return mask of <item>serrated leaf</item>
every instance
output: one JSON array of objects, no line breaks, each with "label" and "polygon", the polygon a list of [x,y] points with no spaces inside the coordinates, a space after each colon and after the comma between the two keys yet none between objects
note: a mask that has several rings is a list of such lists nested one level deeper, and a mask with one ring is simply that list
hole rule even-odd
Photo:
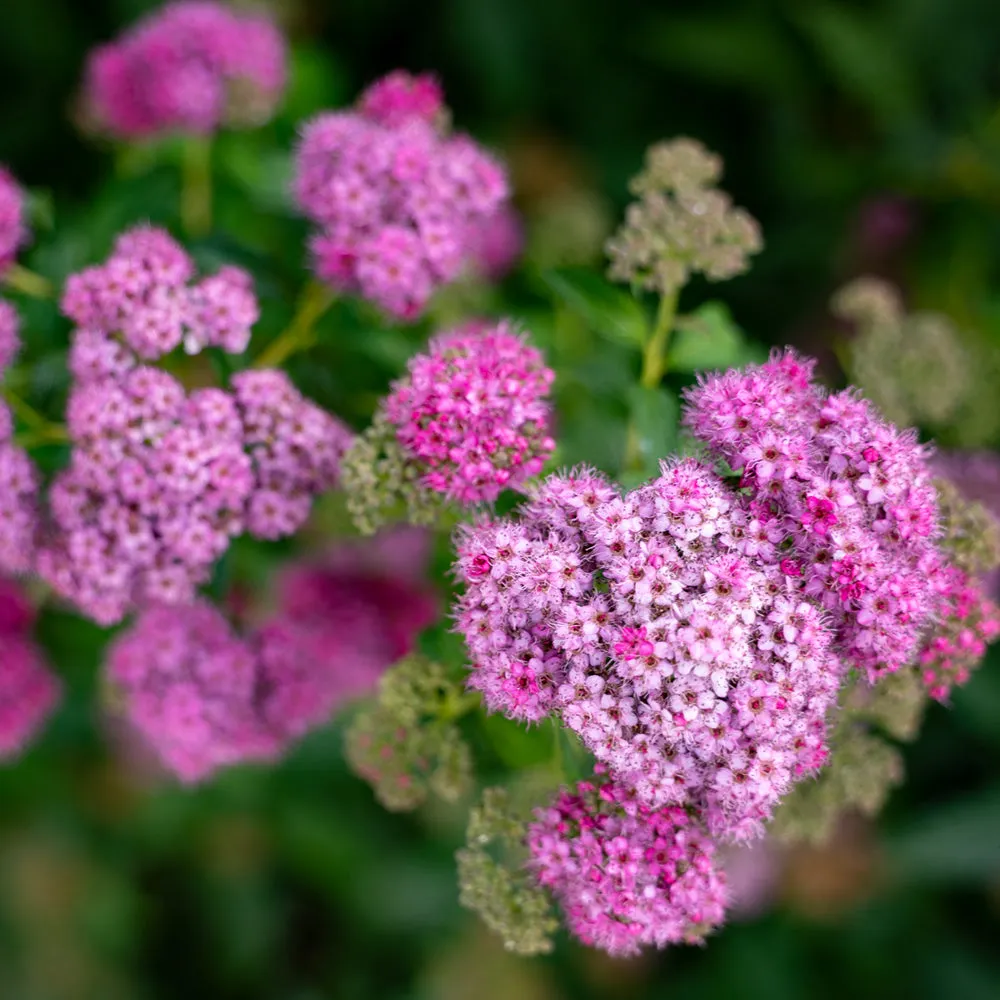
[{"label": "serrated leaf", "polygon": [[676,446],[680,408],[676,394],[663,387],[652,389],[634,385],[629,391],[628,397],[632,429],[635,433],[639,462],[627,471],[636,474],[639,482],[657,474],[660,460],[669,456]]},{"label": "serrated leaf", "polygon": [[626,292],[612,284],[596,273],[586,268],[568,267],[544,272],[542,278],[554,294],[591,329],[600,336],[612,342],[641,349],[645,342],[648,326],[646,315],[636,300]]},{"label": "serrated leaf", "polygon": [[667,367],[669,371],[690,372],[729,368],[749,361],[749,347],[742,332],[732,319],[728,309],[722,302],[707,302],[693,313],[678,318],[668,357]]}]

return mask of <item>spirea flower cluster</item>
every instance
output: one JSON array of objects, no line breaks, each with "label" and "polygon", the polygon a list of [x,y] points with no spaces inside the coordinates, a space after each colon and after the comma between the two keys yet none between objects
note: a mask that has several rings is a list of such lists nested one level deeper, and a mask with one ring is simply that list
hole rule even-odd
[{"label": "spirea flower cluster", "polygon": [[694,140],[682,138],[654,145],[648,152],[644,170],[631,181],[630,189],[639,199],[628,207],[624,224],[606,243],[610,278],[665,295],[673,295],[697,272],[712,280],[724,280],[741,273],[748,268],[748,257],[760,251],[762,243],[758,224],[745,210],[733,207],[728,194],[714,187],[722,172],[722,160]]},{"label": "spirea flower cluster", "polygon": [[483,691],[488,708],[530,722],[555,712],[621,785],[632,788],[639,803],[655,809],[670,805],[698,807],[713,834],[740,839],[753,836],[792,783],[821,766],[826,755],[825,718],[836,697],[843,666],[830,650],[832,636],[819,607],[778,565],[777,536],[715,472],[692,459],[663,467],[661,477],[623,497],[603,479],[586,471],[546,480],[520,520],[487,521],[464,531],[458,543],[458,571],[467,588],[458,608],[458,623],[474,660],[470,685]]},{"label": "spirea flower cluster", "polygon": [[563,790],[551,806],[538,810],[528,829],[529,866],[540,884],[550,890],[561,904],[569,929],[584,943],[617,956],[637,954],[642,946],[699,942],[723,921],[727,898],[725,877],[716,864],[714,843],[693,814],[676,805],[653,809],[636,804],[629,790],[604,779],[598,783],[581,782],[573,792]]},{"label": "spirea flower cluster", "polygon": [[928,453],[912,431],[900,431],[880,417],[872,405],[850,390],[828,394],[812,381],[813,361],[786,350],[763,365],[706,377],[687,393],[685,424],[713,455],[741,474],[740,487],[751,497],[750,515],[769,540],[759,557],[778,565],[785,576],[801,581],[803,593],[820,604],[832,624],[837,654],[874,680],[912,662],[938,605],[933,579],[943,566],[936,543],[939,533],[937,499],[927,461]]},{"label": "spirea flower cluster", "polygon": [[287,53],[284,38],[268,17],[235,10],[227,4],[198,0],[181,0],[168,4],[139,21],[119,39],[92,52],[86,69],[83,100],[86,118],[98,130],[120,139],[133,140],[170,133],[209,134],[224,126],[248,127],[270,119],[285,89]]},{"label": "spirea flower cluster", "polygon": [[0,580],[0,757],[7,758],[17,754],[37,733],[59,699],[60,685],[44,664],[41,654],[31,637],[34,614],[25,596],[18,586],[8,580]]},{"label": "spirea flower cluster", "polygon": [[407,528],[364,544],[348,545],[330,552],[324,560],[292,565],[282,580],[274,610],[264,623],[240,636],[215,607],[207,602],[151,606],[111,646],[106,674],[116,706],[169,770],[186,782],[200,781],[223,766],[276,757],[296,740],[325,723],[344,702],[373,689],[383,671],[412,651],[418,633],[434,618],[435,606],[423,576],[426,552],[423,539]]},{"label": "spirea flower cluster", "polygon": [[69,362],[75,381],[67,408],[67,427],[72,447],[69,466],[57,476],[50,491],[51,524],[38,558],[38,572],[53,588],[101,624],[114,624],[136,605],[190,602],[234,537],[244,532],[270,540],[294,533],[308,517],[313,496],[335,485],[340,459],[351,435],[342,424],[300,395],[281,371],[245,371],[234,376],[232,392],[209,388],[188,393],[172,375],[140,362],[157,359],[186,341],[190,350],[213,346],[242,352],[258,310],[249,277],[232,267],[192,284],[193,265],[186,253],[163,231],[139,228],[120,237],[108,262],[69,278],[63,301],[64,312],[77,323]]},{"label": "spirea flower cluster", "polygon": [[[26,452],[15,444],[13,419],[7,403],[0,398],[0,574],[23,574],[31,569],[34,554],[37,523],[37,500],[39,477],[34,464]],[[0,299],[0,383],[20,347],[18,317],[15,308]]]},{"label": "spirea flower cluster", "polygon": [[930,696],[938,701],[946,701],[953,687],[964,685],[985,654],[987,645],[1000,636],[1000,608],[984,594],[974,579],[956,567],[949,567],[938,576],[938,584],[942,599],[942,607],[939,614],[941,620],[934,632],[920,651],[918,661],[922,678]]},{"label": "spirea flower cluster", "polygon": [[467,135],[447,133],[442,93],[429,77],[413,77],[399,71],[374,84],[361,97],[355,110],[323,113],[305,124],[296,153],[294,191],[303,214],[321,228],[312,241],[314,268],[320,278],[341,292],[360,294],[394,316],[409,321],[421,316],[434,289],[455,279],[477,246],[479,227],[502,208],[509,196],[505,170]]},{"label": "spirea flower cluster", "polygon": [[410,360],[407,376],[395,383],[368,431],[344,460],[344,483],[356,521],[364,531],[379,523],[400,502],[408,505],[412,518],[420,522],[422,511],[436,512],[435,495],[461,506],[494,501],[504,488],[521,488],[527,480],[539,473],[555,445],[549,434],[551,410],[548,394],[555,375],[535,348],[505,320],[495,324],[478,321],[434,337],[427,351]]},{"label": "spirea flower cluster", "polygon": [[11,173],[0,165],[0,279],[5,274],[14,262],[17,254],[28,238],[28,231],[25,219],[25,202],[24,193]]}]

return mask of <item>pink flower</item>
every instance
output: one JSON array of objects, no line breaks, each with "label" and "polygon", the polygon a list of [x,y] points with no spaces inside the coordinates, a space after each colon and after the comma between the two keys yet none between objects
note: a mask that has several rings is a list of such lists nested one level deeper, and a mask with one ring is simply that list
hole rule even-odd
[{"label": "pink flower", "polygon": [[555,445],[547,433],[551,413],[547,398],[554,373],[545,366],[542,356],[505,322],[494,325],[474,322],[435,337],[428,352],[410,360],[408,376],[395,384],[384,404],[386,417],[396,429],[397,438],[422,475],[423,484],[465,505],[496,499],[503,488],[516,488],[538,473]]},{"label": "pink flower", "polygon": [[25,218],[25,199],[23,191],[8,170],[0,165],[0,278],[4,275],[14,262],[19,249],[28,241],[29,233]]},{"label": "pink flower", "polygon": [[634,804],[627,789],[605,780],[598,784],[581,782],[574,792],[563,790],[551,806],[537,810],[528,830],[529,868],[540,885],[550,890],[562,906],[569,930],[585,944],[618,956],[637,954],[644,945],[660,948],[676,943],[697,943],[723,922],[727,897],[725,875],[716,867],[715,848],[697,817],[676,806],[653,810]]},{"label": "pink flower", "polygon": [[320,114],[305,125],[296,153],[294,191],[302,213],[321,228],[310,241],[317,275],[342,292],[360,294],[393,316],[408,321],[420,318],[433,291],[456,278],[465,263],[479,251],[481,227],[503,210],[509,196],[505,171],[468,137],[443,133],[445,117],[440,88],[432,79],[396,72],[369,87],[354,110]]},{"label": "pink flower", "polygon": [[88,60],[84,84],[86,112],[97,129],[128,140],[166,133],[210,133],[223,126],[252,126],[270,119],[283,93],[286,80],[286,47],[282,35],[267,17],[236,12],[226,5],[205,0],[176,0],[139,21],[118,40],[95,50]]}]

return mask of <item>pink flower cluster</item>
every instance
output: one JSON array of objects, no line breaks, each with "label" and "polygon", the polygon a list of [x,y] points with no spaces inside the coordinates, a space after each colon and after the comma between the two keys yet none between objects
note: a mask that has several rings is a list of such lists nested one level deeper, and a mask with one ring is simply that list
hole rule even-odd
[{"label": "pink flower cluster", "polygon": [[467,588],[458,608],[458,628],[465,636],[475,665],[469,685],[483,691],[488,708],[531,722],[556,712],[619,783],[633,790],[639,803],[655,809],[670,805],[698,808],[712,834],[737,839],[751,838],[794,782],[819,768],[826,755],[826,713],[834,704],[844,668],[830,650],[832,635],[818,606],[803,593],[800,581],[779,570],[776,543],[740,495],[707,467],[690,459],[664,468],[659,478],[625,496],[588,470],[546,480],[520,519],[485,522],[465,530],[458,547],[458,571]]},{"label": "pink flower cluster", "polygon": [[[34,552],[37,512],[38,474],[33,463],[25,451],[15,445],[13,420],[7,404],[0,399],[0,572],[7,574],[21,574],[30,570]],[[20,345],[17,312],[7,303],[0,300],[0,382],[6,369],[15,357]]]},{"label": "pink flower cluster", "polygon": [[[344,543],[319,558],[301,561],[284,570],[278,584],[278,614],[284,624],[317,648],[332,663],[337,685],[336,702],[370,691],[386,668],[413,651],[416,636],[436,620],[438,607],[425,578],[430,539],[426,530],[400,525],[385,530],[366,542]],[[326,717],[330,710],[321,707],[322,698],[302,698],[304,704],[312,703]]]},{"label": "pink flower cluster", "polygon": [[0,166],[0,278],[12,266],[19,250],[28,239],[28,231],[25,221],[24,193],[13,176],[4,167]]},{"label": "pink flower cluster", "polygon": [[178,0],[142,19],[118,40],[94,50],[89,59],[84,82],[84,98],[87,114],[97,128],[121,139],[135,139],[169,133],[207,134],[225,125],[242,126],[259,124],[270,118],[283,93],[286,80],[286,47],[282,35],[268,17],[237,12],[227,4],[198,0]]},{"label": "pink flower cluster", "polygon": [[321,114],[306,124],[296,152],[295,195],[304,214],[321,228],[312,243],[315,269],[320,278],[340,291],[363,296],[397,318],[412,320],[420,317],[434,289],[457,278],[470,253],[470,231],[495,214],[510,196],[504,169],[466,135],[443,133],[445,116],[440,89],[432,79],[396,72],[371,86],[353,110]]},{"label": "pink flower cluster", "polygon": [[40,653],[30,637],[34,614],[22,591],[8,580],[0,580],[0,756],[9,757],[18,753],[35,735],[58,701],[60,690],[58,682],[45,666]]},{"label": "pink flower cluster", "polygon": [[80,383],[104,377],[120,376],[139,361],[155,361],[182,345],[189,354],[207,347],[217,347],[234,355],[245,351],[260,312],[250,275],[237,267],[226,266],[213,275],[194,282],[195,263],[178,243],[161,228],[137,227],[119,236],[108,260],[69,277],[61,303],[62,312],[77,324],[70,359],[71,372]]},{"label": "pink flower cluster", "polygon": [[950,567],[938,575],[937,581],[942,599],[942,607],[939,613],[940,620],[919,654],[918,662],[922,679],[931,697],[939,701],[946,701],[953,687],[966,684],[972,672],[985,655],[987,645],[1000,636],[1000,608],[984,594],[980,583],[955,567]]},{"label": "pink flower cluster", "polygon": [[912,431],[900,431],[880,417],[872,405],[849,390],[828,395],[811,380],[814,362],[789,351],[775,354],[766,364],[706,377],[687,394],[685,422],[717,459],[742,474],[741,487],[752,498],[748,509],[755,528],[768,538],[762,557],[802,583],[802,592],[821,604],[833,626],[837,653],[874,680],[912,662],[938,605],[933,579],[944,567],[934,540],[939,532],[936,494],[927,462],[928,453]]},{"label": "pink flower cluster", "polygon": [[257,310],[250,280],[243,272],[228,268],[192,286],[192,262],[178,245],[160,230],[140,229],[121,236],[109,261],[69,279],[62,308],[77,324],[69,362],[76,381],[68,403],[67,426],[73,447],[69,467],[57,476],[50,491],[51,535],[38,555],[38,571],[51,586],[101,624],[113,624],[137,604],[190,602],[234,537],[245,531],[272,540],[295,532],[307,519],[314,495],[335,485],[340,459],[350,440],[349,430],[298,393],[283,372],[246,370],[233,378],[233,392],[203,388],[188,394],[180,382],[162,370],[137,362],[159,358],[185,339],[197,349],[207,345],[243,351]]},{"label": "pink flower cluster", "polygon": [[503,488],[516,488],[540,471],[555,445],[547,430],[552,414],[547,398],[554,376],[540,352],[533,348],[505,320],[495,325],[477,321],[434,337],[427,353],[418,355],[409,362],[407,377],[395,383],[385,402],[385,414],[406,454],[422,469],[422,484],[463,504],[494,501]]},{"label": "pink flower cluster", "polygon": [[727,899],[725,874],[717,867],[714,842],[706,835],[696,817],[677,805],[653,809],[636,804],[624,787],[605,780],[597,784],[581,782],[574,793],[563,789],[552,806],[536,811],[536,820],[528,827],[529,866],[540,884],[551,890],[562,906],[570,930],[585,944],[600,948],[615,956],[634,955],[645,945],[663,946],[678,942],[700,943],[708,932],[722,923]]},{"label": "pink flower cluster", "polygon": [[325,561],[294,566],[284,578],[276,614],[245,638],[238,636],[214,606],[199,601],[189,606],[151,606],[110,648],[107,671],[128,720],[168,768],[185,782],[199,781],[225,765],[278,757],[293,741],[328,721],[340,704],[372,688],[383,670],[412,650],[418,632],[435,618],[435,605],[420,574],[427,554],[424,540],[405,529],[364,545],[350,546],[331,552]]}]

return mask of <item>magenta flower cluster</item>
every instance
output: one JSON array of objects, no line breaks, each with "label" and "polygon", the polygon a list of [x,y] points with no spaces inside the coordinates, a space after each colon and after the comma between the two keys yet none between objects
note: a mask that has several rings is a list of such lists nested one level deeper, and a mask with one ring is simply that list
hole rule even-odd
[{"label": "magenta flower cluster", "polygon": [[543,356],[505,321],[494,324],[473,322],[433,338],[427,351],[410,360],[407,377],[395,383],[385,402],[385,412],[406,455],[421,469],[423,485],[462,504],[494,501],[503,488],[516,488],[540,472],[555,443],[548,434],[552,411],[547,397],[555,374],[545,365]]},{"label": "magenta flower cluster", "polygon": [[421,574],[426,556],[425,542],[405,529],[374,541],[332,551],[324,560],[292,566],[284,579],[274,615],[244,638],[237,634],[217,609],[204,601],[185,606],[165,605],[148,608],[110,647],[106,674],[124,715],[168,770],[186,782],[199,781],[226,765],[278,757],[294,741],[327,721],[340,704],[373,688],[382,671],[413,648],[417,634],[435,618],[436,607]]},{"label": "magenta flower cluster", "polygon": [[8,580],[0,579],[0,757],[6,758],[17,754],[37,733],[59,699],[61,686],[45,665],[40,652],[32,640],[33,612],[21,589]]},{"label": "magenta flower cluster", "polygon": [[444,132],[445,115],[440,88],[428,77],[412,77],[400,71],[374,84],[361,97],[355,110],[320,114],[305,125],[296,153],[294,192],[302,212],[321,229],[312,240],[315,271],[321,279],[342,292],[359,294],[395,317],[410,321],[420,316],[434,290],[456,278],[473,249],[475,229],[501,209],[510,195],[504,169],[468,136]]},{"label": "magenta flower cluster", "polygon": [[763,365],[706,377],[687,393],[686,425],[714,456],[742,475],[740,486],[751,498],[751,516],[773,540],[766,557],[779,563],[783,573],[801,582],[803,593],[820,604],[833,625],[836,651],[852,666],[865,671],[872,681],[912,662],[938,605],[934,581],[943,566],[935,541],[939,533],[937,501],[925,450],[913,431],[898,431],[852,390],[828,394],[812,381],[813,361],[786,350]]},{"label": "magenta flower cluster", "polygon": [[246,531],[259,538],[275,539],[295,532],[307,519],[314,495],[335,485],[340,459],[351,433],[335,419],[301,396],[281,371],[244,371],[233,378],[233,390],[201,389],[188,393],[172,375],[139,361],[157,359],[186,341],[190,350],[210,345],[241,352],[245,347],[258,309],[248,276],[232,267],[192,284],[193,265],[182,249],[160,230],[141,229],[122,235],[107,263],[70,278],[63,300],[63,311],[80,326],[74,333],[70,364],[75,381],[67,409],[67,427],[73,448],[68,468],[57,475],[50,492],[51,526],[38,558],[38,573],[56,590],[101,624],[113,624],[139,604],[190,602],[234,537]]},{"label": "magenta flower cluster", "polygon": [[14,262],[19,250],[27,240],[29,235],[25,219],[25,204],[24,193],[15,179],[8,170],[0,165],[0,278],[4,275]]},{"label": "magenta flower cluster", "polygon": [[180,0],[166,5],[140,21],[116,41],[96,49],[89,58],[84,81],[84,111],[95,127],[120,139],[137,139],[169,133],[208,134],[226,125],[243,126],[259,124],[270,118],[284,91],[287,73],[285,40],[268,17],[236,11],[227,4],[200,0]]},{"label": "magenta flower cluster", "polygon": [[635,803],[627,789],[605,779],[580,783],[574,792],[563,790],[551,806],[537,811],[528,831],[529,866],[540,884],[550,889],[561,905],[569,928],[585,945],[601,948],[614,956],[636,955],[642,946],[701,942],[708,932],[722,923],[727,899],[725,875],[717,866],[714,841],[708,837],[695,815],[676,805],[653,809]]},{"label": "magenta flower cluster", "polygon": [[[26,452],[15,444],[13,419],[8,405],[0,399],[0,574],[23,574],[30,570],[34,554],[37,519],[37,498],[39,483],[37,470]],[[8,303],[0,300],[0,382],[20,347],[18,316],[15,309]]]},{"label": "magenta flower cluster", "polygon": [[832,636],[819,607],[778,566],[777,537],[756,520],[745,501],[711,469],[691,459],[663,467],[662,476],[625,496],[588,470],[546,480],[520,519],[486,522],[465,530],[458,547],[458,570],[467,587],[458,609],[458,623],[474,659],[470,685],[483,691],[488,708],[531,722],[555,712],[621,785],[631,788],[639,803],[655,809],[670,805],[698,808],[712,834],[737,839],[753,837],[794,782],[818,769],[826,757],[826,713],[834,704],[844,667],[830,650]]},{"label": "magenta flower cluster", "polygon": [[967,684],[972,672],[985,655],[987,645],[1000,636],[1000,607],[984,594],[981,583],[956,567],[947,567],[936,579],[942,602],[935,629],[920,651],[918,661],[921,677],[931,697],[939,701],[947,701],[953,687]]}]

